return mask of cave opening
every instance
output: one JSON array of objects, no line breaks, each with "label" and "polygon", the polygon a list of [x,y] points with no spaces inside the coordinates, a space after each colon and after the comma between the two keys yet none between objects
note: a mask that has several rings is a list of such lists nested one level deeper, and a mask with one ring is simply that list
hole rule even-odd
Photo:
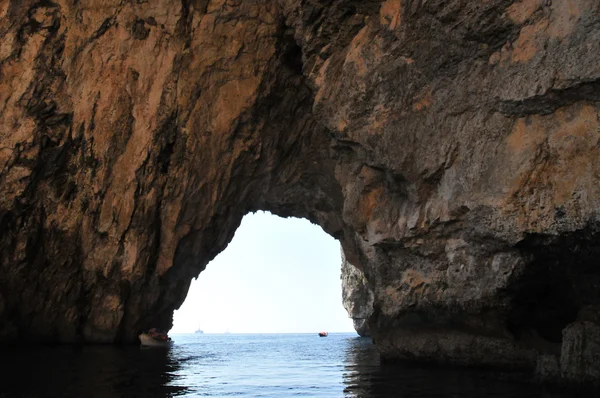
[{"label": "cave opening", "polygon": [[[545,341],[556,344],[562,343],[564,328],[576,320],[586,320],[587,313],[597,314],[596,304],[600,298],[600,279],[598,275],[598,256],[600,252],[598,224],[591,224],[580,230],[556,236],[533,234],[526,237],[517,247],[530,258],[530,262],[520,282],[516,285],[518,292],[514,297],[509,315],[508,328],[518,340],[532,332]],[[598,316],[594,315],[591,320],[596,321]]]},{"label": "cave opening", "polygon": [[184,303],[174,314],[172,333],[191,333],[199,329],[207,333],[310,333],[325,330],[332,332],[354,332],[352,320],[343,308],[340,276],[341,272],[340,243],[326,233],[321,228],[305,219],[293,218],[282,218],[266,212],[246,214],[228,246],[208,264],[206,268],[191,285]]}]

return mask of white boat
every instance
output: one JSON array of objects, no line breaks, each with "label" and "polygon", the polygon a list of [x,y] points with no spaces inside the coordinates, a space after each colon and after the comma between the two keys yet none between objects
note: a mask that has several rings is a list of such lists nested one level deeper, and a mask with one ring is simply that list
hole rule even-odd
[{"label": "white boat", "polygon": [[138,337],[140,340],[142,346],[153,347],[170,347],[173,343],[173,342],[169,337],[166,341],[156,339],[145,333],[141,333]]}]

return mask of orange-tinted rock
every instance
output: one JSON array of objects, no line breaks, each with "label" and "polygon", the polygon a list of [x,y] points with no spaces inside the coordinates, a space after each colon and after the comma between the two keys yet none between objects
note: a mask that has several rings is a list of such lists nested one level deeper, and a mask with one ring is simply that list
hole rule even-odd
[{"label": "orange-tinted rock", "polygon": [[171,2],[68,1],[44,2],[25,1],[0,4],[0,338],[61,341],[128,342],[149,326],[169,329],[173,311],[184,301],[190,281],[228,244],[245,213],[260,210],[310,219],[340,241],[347,260],[361,271],[374,303],[367,327],[385,358],[414,358],[470,364],[535,366],[537,356],[560,351],[562,329],[576,320],[579,310],[600,304],[600,271],[597,266],[600,197],[598,161],[600,82],[600,11],[595,0],[535,1],[328,1],[213,1]]}]

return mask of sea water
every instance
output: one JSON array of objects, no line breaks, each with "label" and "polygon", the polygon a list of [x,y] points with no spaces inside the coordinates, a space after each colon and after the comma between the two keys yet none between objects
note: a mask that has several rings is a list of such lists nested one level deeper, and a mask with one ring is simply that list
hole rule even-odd
[{"label": "sea water", "polygon": [[442,367],[423,367],[412,364],[394,365],[381,364],[375,347],[368,338],[361,338],[353,334],[330,334],[326,338],[315,334],[223,334],[219,335],[205,334],[173,335],[175,343],[170,349],[154,348],[98,346],[12,347],[1,347],[0,398],[27,397],[241,397],[416,397],[528,397],[568,397],[573,395],[555,393],[531,382],[530,376],[517,373]]}]

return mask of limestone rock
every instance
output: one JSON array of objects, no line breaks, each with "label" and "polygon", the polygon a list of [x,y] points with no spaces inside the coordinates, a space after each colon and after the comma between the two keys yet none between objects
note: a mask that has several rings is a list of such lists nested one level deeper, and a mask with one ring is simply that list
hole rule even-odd
[{"label": "limestone rock", "polygon": [[[124,1],[8,0],[0,8],[0,339],[111,342],[132,342],[139,330],[152,326],[168,329],[193,277],[230,241],[244,214],[256,210],[310,219],[340,241],[348,261],[362,271],[374,298],[368,327],[384,357],[535,367],[537,355],[551,355],[564,339],[562,332],[583,307],[600,305],[600,164],[598,160],[600,121],[600,11],[597,0],[510,0],[466,1],[369,0],[235,1],[214,0],[131,2]],[[468,348],[472,343],[485,357]]]},{"label": "limestone rock", "polygon": [[343,251],[342,253],[341,277],[342,281],[342,302],[344,307],[353,321],[355,329],[360,336],[365,337],[370,336],[369,326],[368,321],[373,311],[373,304],[374,298],[373,293],[370,289],[367,281],[364,275],[361,271],[346,260]]},{"label": "limestone rock", "polygon": [[560,369],[560,365],[559,358],[553,355],[540,355],[537,359],[535,373],[539,380],[544,382],[553,383],[560,381],[562,377]]},{"label": "limestone rock", "polygon": [[560,362],[560,367],[563,377],[568,380],[578,382],[598,383],[600,379],[600,326],[589,322],[575,322],[567,327],[563,332],[563,341]]}]

